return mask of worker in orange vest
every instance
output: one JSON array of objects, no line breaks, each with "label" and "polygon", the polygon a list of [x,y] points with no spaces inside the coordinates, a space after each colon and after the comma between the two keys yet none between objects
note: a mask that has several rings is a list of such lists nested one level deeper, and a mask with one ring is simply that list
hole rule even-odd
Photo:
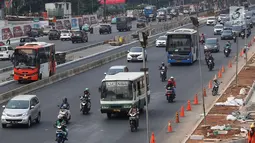
[{"label": "worker in orange vest", "polygon": [[248,132],[248,143],[255,143],[255,125],[253,122],[250,127],[250,130]]}]

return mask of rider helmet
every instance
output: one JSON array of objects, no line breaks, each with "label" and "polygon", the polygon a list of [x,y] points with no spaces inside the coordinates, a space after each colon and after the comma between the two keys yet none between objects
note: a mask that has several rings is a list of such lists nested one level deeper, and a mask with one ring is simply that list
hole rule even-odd
[{"label": "rider helmet", "polygon": [[136,108],[136,104],[134,104],[133,103],[132,108]]},{"label": "rider helmet", "polygon": [[85,91],[89,92],[89,88],[85,88]]},{"label": "rider helmet", "polygon": [[165,66],[164,62],[162,62],[162,66]]},{"label": "rider helmet", "polygon": [[250,126],[250,128],[255,128],[255,124],[253,122]]},{"label": "rider helmet", "polygon": [[67,103],[67,98],[65,98],[67,97],[63,98],[63,102],[66,103]]}]

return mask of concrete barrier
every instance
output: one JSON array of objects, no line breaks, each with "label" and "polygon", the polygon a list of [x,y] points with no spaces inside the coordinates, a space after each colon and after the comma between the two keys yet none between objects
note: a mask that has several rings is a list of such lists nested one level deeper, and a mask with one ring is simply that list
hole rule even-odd
[{"label": "concrete barrier", "polygon": [[[111,55],[107,57],[102,58],[98,60],[94,61],[91,62],[69,70],[59,73],[56,74],[51,77],[40,80],[17,88],[9,91],[2,94],[0,94],[0,101],[5,101],[19,94],[25,94],[32,91],[43,87],[48,85],[59,81],[81,73],[89,70],[103,65],[118,59],[123,57],[126,56],[127,52],[128,51],[121,51],[123,52],[116,53]],[[155,36],[149,36],[150,42],[148,45],[154,44],[155,42],[155,37],[158,35],[153,35]],[[138,43],[138,41],[133,42],[136,43]],[[174,27],[177,28],[179,27]]]}]

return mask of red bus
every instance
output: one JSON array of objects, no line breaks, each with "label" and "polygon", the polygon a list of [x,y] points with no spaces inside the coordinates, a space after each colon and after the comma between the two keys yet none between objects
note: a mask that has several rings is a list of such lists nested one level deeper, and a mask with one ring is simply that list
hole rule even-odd
[{"label": "red bus", "polygon": [[27,43],[23,46],[16,47],[15,51],[14,52],[13,62],[14,66],[14,80],[18,81],[20,83],[23,81],[36,81],[41,79],[47,77],[54,75],[56,72],[55,48],[55,44],[43,42],[33,42],[31,43]]}]

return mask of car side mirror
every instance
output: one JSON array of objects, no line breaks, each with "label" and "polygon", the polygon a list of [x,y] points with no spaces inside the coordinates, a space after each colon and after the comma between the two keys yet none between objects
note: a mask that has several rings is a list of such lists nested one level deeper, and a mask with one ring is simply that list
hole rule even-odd
[{"label": "car side mirror", "polygon": [[2,108],[5,108],[7,106],[3,105]]},{"label": "car side mirror", "polygon": [[103,74],[106,75],[106,73]]},{"label": "car side mirror", "polygon": [[99,87],[98,90],[100,93],[102,91],[101,87]]},{"label": "car side mirror", "polygon": [[31,106],[30,109],[34,109],[34,106]]}]

